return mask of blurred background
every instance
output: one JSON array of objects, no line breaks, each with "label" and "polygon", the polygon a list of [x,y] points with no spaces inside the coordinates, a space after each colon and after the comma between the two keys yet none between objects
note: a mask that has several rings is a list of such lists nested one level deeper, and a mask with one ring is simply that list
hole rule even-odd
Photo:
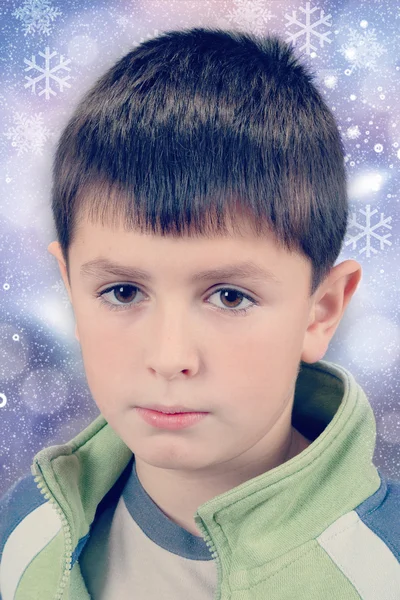
[{"label": "blurred background", "polygon": [[43,447],[68,441],[100,414],[86,383],[79,343],[74,336],[74,316],[55,259],[47,251],[48,244],[56,239],[50,204],[52,161],[57,141],[80,98],[103,72],[139,43],[169,29],[209,26],[250,31],[259,35],[274,33],[294,44],[297,53],[317,73],[317,85],[337,119],[346,150],[346,165],[349,175],[350,222],[343,250],[337,262],[352,258],[362,265],[363,277],[324,358],[348,368],[366,392],[377,420],[377,440],[374,463],[387,477],[400,480],[400,315],[399,311],[400,163],[400,0],[385,2],[368,1],[238,0],[96,0],[16,0],[1,3],[0,100],[0,496],[29,469],[35,454]]}]

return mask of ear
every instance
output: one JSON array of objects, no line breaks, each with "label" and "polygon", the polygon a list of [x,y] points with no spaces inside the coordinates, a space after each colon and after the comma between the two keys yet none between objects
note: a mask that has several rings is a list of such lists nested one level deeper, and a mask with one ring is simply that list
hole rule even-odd
[{"label": "ear", "polygon": [[[73,306],[71,289],[69,284],[67,271],[66,264],[64,260],[60,244],[56,241],[51,242],[47,249],[49,253],[53,255],[57,260],[60,272],[72,306]],[[78,332],[77,325],[75,325],[75,336],[78,341],[80,341]]]},{"label": "ear", "polygon": [[315,293],[310,312],[310,318],[305,335],[301,360],[308,363],[313,363],[322,359],[350,301],[362,278],[362,270],[360,264],[353,260],[347,260],[332,268],[329,274]]}]

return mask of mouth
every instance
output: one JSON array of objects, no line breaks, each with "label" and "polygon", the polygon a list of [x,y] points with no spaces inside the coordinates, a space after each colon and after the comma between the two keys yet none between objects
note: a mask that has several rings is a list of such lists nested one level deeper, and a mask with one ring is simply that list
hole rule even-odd
[{"label": "mouth", "polygon": [[149,405],[145,406],[141,406],[137,408],[142,408],[150,410],[164,414],[175,414],[196,413],[203,413],[206,411],[199,411],[195,409],[191,409],[180,405],[170,406],[172,407],[157,405]]},{"label": "mouth", "polygon": [[209,414],[205,412],[197,412],[189,411],[183,412],[165,413],[159,410],[155,410],[151,408],[136,407],[135,410],[142,419],[149,425],[155,428],[167,430],[177,430],[193,426],[198,423],[206,417]]}]

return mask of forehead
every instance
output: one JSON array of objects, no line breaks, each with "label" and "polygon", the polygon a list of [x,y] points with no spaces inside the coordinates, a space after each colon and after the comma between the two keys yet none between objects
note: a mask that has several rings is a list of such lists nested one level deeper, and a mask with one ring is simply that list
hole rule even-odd
[{"label": "forehead", "polygon": [[141,279],[146,279],[151,283],[161,276],[193,282],[221,277],[225,279],[236,276],[275,285],[277,289],[284,289],[285,285],[295,285],[299,292],[302,287],[306,290],[310,274],[308,262],[298,253],[290,253],[279,246],[273,236],[256,236],[245,220],[241,223],[240,234],[230,228],[227,235],[201,236],[164,236],[127,229],[123,223],[105,225],[88,219],[81,221],[75,232],[75,237],[70,249],[71,268],[78,273],[80,277],[96,279],[106,274],[129,278],[131,273],[137,274],[142,271]]}]

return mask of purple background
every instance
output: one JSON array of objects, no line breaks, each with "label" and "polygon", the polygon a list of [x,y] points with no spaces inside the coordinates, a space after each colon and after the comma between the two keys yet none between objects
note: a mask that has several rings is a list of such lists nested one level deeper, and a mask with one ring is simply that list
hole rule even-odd
[{"label": "purple background", "polygon": [[[99,414],[86,382],[79,343],[75,340],[73,313],[54,258],[47,251],[48,244],[56,238],[50,208],[51,164],[58,137],[81,96],[108,67],[140,42],[165,30],[205,25],[251,31],[260,35],[272,32],[295,44],[298,53],[317,72],[317,83],[339,124],[346,150],[351,217],[343,251],[337,262],[353,257],[363,267],[363,277],[324,358],[347,367],[366,391],[377,420],[377,444],[373,462],[388,476],[400,480],[400,428],[399,385],[400,381],[399,250],[400,80],[400,2],[326,2],[243,0],[159,1],[17,0],[0,5],[1,30],[0,151],[0,424],[0,495],[18,478],[29,471],[34,454],[45,446],[66,442]],[[52,78],[33,79],[42,76],[46,61],[54,72]]]}]

